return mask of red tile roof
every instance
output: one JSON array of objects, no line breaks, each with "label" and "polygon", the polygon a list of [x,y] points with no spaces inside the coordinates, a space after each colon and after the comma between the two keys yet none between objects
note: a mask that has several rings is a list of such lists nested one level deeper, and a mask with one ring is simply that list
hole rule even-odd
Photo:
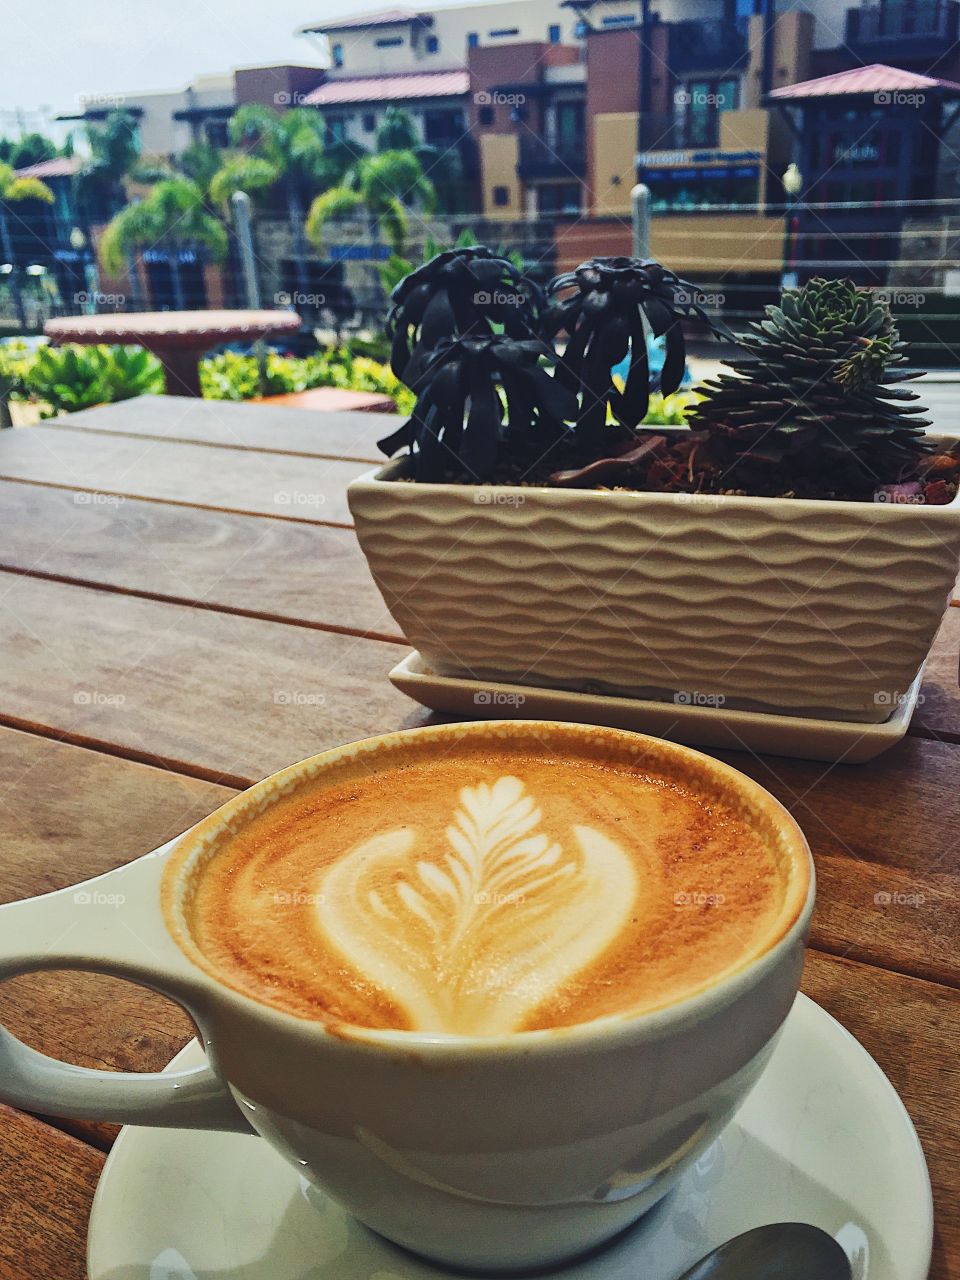
[{"label": "red tile roof", "polygon": [[469,74],[465,69],[442,72],[410,73],[329,80],[305,96],[305,104],[320,107],[338,104],[354,103],[389,102],[396,100],[462,96],[468,93],[470,86]]},{"label": "red tile roof", "polygon": [[403,24],[430,16],[411,9],[401,8],[380,11],[307,24],[300,28],[300,32],[326,32],[351,29]]},{"label": "red tile roof", "polygon": [[78,171],[81,163],[80,157],[76,156],[69,157],[58,157],[21,168],[15,171],[17,177],[32,177],[40,179],[51,179],[61,177],[69,177]]},{"label": "red tile roof", "polygon": [[902,92],[908,93],[941,90],[960,92],[960,84],[915,73],[882,64],[872,64],[775,89],[769,93],[768,99],[780,101],[830,96],[847,96]]}]

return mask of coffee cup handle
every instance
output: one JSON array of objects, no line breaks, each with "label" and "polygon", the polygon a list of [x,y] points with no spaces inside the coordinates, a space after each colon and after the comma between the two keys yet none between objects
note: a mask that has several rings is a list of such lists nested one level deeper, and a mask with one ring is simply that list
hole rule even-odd
[{"label": "coffee cup handle", "polygon": [[[46,895],[0,906],[0,982],[25,973],[54,969],[85,970],[125,978],[151,988],[175,1000],[203,1030],[203,991],[162,924],[157,888],[166,848],[85,883]],[[33,1050],[0,1026],[0,1102],[25,1111],[47,1115],[115,1123],[253,1133],[227,1086],[211,1066],[161,1073],[128,1073],[80,1068]]]}]

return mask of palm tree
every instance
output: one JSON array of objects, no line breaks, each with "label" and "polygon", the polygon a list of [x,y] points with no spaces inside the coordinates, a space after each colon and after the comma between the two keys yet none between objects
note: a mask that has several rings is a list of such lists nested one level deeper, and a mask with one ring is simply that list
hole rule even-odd
[{"label": "palm tree", "polygon": [[421,140],[415,123],[410,113],[401,107],[389,106],[384,113],[375,135],[377,151],[404,150],[412,152],[420,162],[426,175],[434,185],[438,204],[445,209],[445,201],[458,192],[462,195],[462,185],[464,174],[462,158],[459,147],[449,146],[442,148]]},{"label": "palm tree", "polygon": [[125,202],[124,180],[139,159],[140,147],[137,120],[131,113],[116,109],[107,116],[102,126],[86,126],[86,134],[90,149],[90,156],[76,175],[75,182],[77,201],[88,223],[102,220],[116,212]]},{"label": "palm tree", "polygon": [[5,263],[9,263],[13,268],[10,278],[13,298],[21,326],[26,328],[26,319],[23,308],[19,277],[16,265],[9,225],[9,206],[29,200],[38,200],[51,205],[54,201],[54,194],[46,184],[34,177],[18,177],[10,165],[0,162],[0,255]]},{"label": "palm tree", "polygon": [[198,184],[185,177],[175,176],[159,181],[142,201],[128,205],[115,216],[105,230],[100,246],[101,256],[105,266],[111,273],[122,273],[130,257],[141,247],[163,245],[168,248],[173,291],[177,309],[184,309],[184,297],[178,254],[179,248],[186,245],[203,247],[214,261],[222,263],[228,252],[228,235],[221,221],[207,206],[204,192]]},{"label": "palm tree", "polygon": [[231,140],[240,151],[230,158],[211,182],[211,196],[218,203],[224,203],[235,190],[243,190],[252,193],[282,182],[285,193],[298,291],[306,293],[309,287],[305,263],[307,250],[303,221],[306,201],[314,190],[340,180],[349,159],[341,147],[328,147],[325,138],[325,127],[319,112],[309,108],[297,108],[281,113],[261,104],[249,103],[239,107],[230,120],[229,128]]},{"label": "palm tree", "polygon": [[[91,227],[105,222],[122,208],[126,202],[125,180],[137,164],[140,156],[140,142],[137,119],[128,111],[115,110],[110,112],[100,126],[86,125],[84,130],[89,147],[89,155],[75,175],[73,185],[79,224],[88,245],[95,245]],[[123,266],[131,282],[134,310],[141,310],[137,270],[131,261]]]},{"label": "palm tree", "polygon": [[370,221],[371,233],[375,241],[381,232],[386,235],[395,254],[402,255],[409,226],[409,207],[416,203],[428,214],[436,209],[436,195],[434,186],[425,173],[421,162],[411,149],[398,149],[362,157],[348,172],[342,184],[324,192],[313,200],[307,219],[307,235],[318,247],[323,242],[325,226],[330,219],[364,211]]}]

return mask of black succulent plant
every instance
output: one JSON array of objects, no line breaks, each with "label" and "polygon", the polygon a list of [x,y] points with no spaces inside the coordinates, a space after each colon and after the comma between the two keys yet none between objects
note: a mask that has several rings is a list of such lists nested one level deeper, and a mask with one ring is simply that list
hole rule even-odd
[{"label": "black succulent plant", "polygon": [[[634,430],[647,414],[651,389],[669,394],[679,387],[685,368],[685,347],[681,318],[696,316],[712,324],[696,300],[696,289],[656,262],[624,257],[604,257],[591,260],[551,281],[546,290],[551,301],[542,318],[541,333],[549,341],[563,330],[568,336],[567,347],[557,365],[557,378],[582,395],[576,430],[588,449],[601,437],[610,410],[617,423]],[[665,359],[659,378],[651,379],[647,349],[647,328],[655,336],[665,336]],[[628,356],[630,363],[623,393],[614,385],[610,370]]]},{"label": "black succulent plant", "polygon": [[[414,457],[413,472],[418,480],[438,481],[448,475],[483,480],[492,478],[506,448],[512,462],[540,459],[559,442],[572,463],[623,451],[623,433],[604,432],[609,404],[622,427],[636,428],[647,412],[651,383],[646,344],[648,332],[666,337],[666,358],[659,384],[666,393],[679,386],[686,362],[681,317],[704,314],[694,301],[695,289],[656,263],[625,258],[597,258],[553,280],[547,288],[552,304],[515,264],[479,245],[442,252],[395,287],[388,323],[393,337],[391,368],[419,396],[411,419],[379,444],[389,457],[405,446]],[[613,385],[611,369],[629,354],[632,363],[623,393]],[[562,330],[569,335],[565,354],[558,358],[554,344]]]},{"label": "black succulent plant", "polygon": [[433,350],[443,339],[492,337],[498,330],[519,341],[539,336],[539,315],[543,301],[542,291],[513,262],[480,245],[445,250],[408,276],[393,290],[387,330],[392,334],[391,365],[396,376],[411,385],[406,369],[416,349]]},{"label": "black succulent plant", "polygon": [[494,473],[502,443],[516,442],[521,450],[533,444],[544,450],[568,429],[565,424],[577,415],[576,394],[549,373],[541,361],[551,362],[553,354],[539,338],[515,339],[504,336],[444,338],[431,349],[419,346],[406,364],[406,382],[419,395],[412,417],[378,445],[388,456],[407,446],[414,458],[414,477],[420,481],[442,481],[448,474],[458,479],[486,479]]}]

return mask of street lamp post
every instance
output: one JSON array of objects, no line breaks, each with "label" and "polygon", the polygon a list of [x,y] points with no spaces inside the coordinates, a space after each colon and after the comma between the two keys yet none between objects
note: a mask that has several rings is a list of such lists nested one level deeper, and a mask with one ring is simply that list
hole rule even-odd
[{"label": "street lamp post", "polygon": [[97,309],[99,286],[95,258],[88,253],[89,239],[81,227],[75,225],[69,233],[69,245],[78,254],[84,285],[85,297],[81,307],[85,313],[94,314]]},{"label": "street lamp post", "polygon": [[786,198],[784,243],[783,250],[783,263],[781,275],[781,288],[795,288],[799,282],[795,259],[795,243],[797,236],[799,220],[796,210],[798,197],[803,187],[803,177],[796,163],[791,163],[782,176],[782,185]]}]

